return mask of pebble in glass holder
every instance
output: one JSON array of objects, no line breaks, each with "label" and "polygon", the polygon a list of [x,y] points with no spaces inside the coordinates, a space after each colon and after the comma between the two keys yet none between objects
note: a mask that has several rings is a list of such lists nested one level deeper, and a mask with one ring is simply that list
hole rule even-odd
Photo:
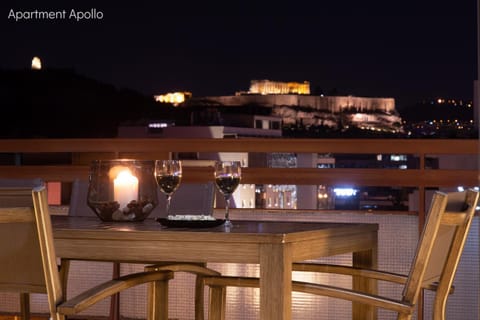
[{"label": "pebble in glass holder", "polygon": [[157,188],[154,176],[154,161],[126,159],[117,159],[113,160],[94,160],[91,165],[89,187],[87,199],[87,204],[102,221],[144,221],[158,204]]}]

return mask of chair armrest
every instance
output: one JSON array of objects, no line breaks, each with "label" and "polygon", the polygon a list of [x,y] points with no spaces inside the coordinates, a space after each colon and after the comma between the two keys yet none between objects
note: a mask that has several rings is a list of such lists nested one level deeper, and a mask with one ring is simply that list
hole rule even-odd
[{"label": "chair armrest", "polygon": [[344,275],[357,276],[384,281],[401,284],[405,284],[407,280],[407,276],[395,273],[388,272],[377,270],[338,265],[327,264],[311,263],[293,263],[292,268],[293,271],[314,272],[339,274]]},{"label": "chair armrest", "polygon": [[220,272],[214,270],[206,267],[204,263],[176,262],[162,262],[147,266],[143,269],[146,271],[166,271],[181,272],[185,272],[197,275],[204,276],[217,276],[221,275]]},{"label": "chair armrest", "polygon": [[292,285],[292,290],[311,294],[347,300],[354,302],[357,302],[370,305],[378,308],[382,308],[406,314],[411,313],[414,306],[407,302],[393,299],[372,294],[365,293],[348,289],[325,285],[294,281]]},{"label": "chair armrest", "polygon": [[62,303],[57,308],[58,312],[65,315],[73,315],[86,309],[105,298],[135,286],[150,282],[158,281],[167,283],[169,279],[173,279],[173,272],[167,271],[155,271],[151,272],[142,272],[131,274],[103,283],[88,290],[82,293],[77,296]]},{"label": "chair armrest", "polygon": [[[292,290],[294,291],[323,296],[327,296],[337,298],[348,300],[354,302],[366,303],[378,307],[386,308],[386,309],[405,313],[410,312],[413,306],[409,303],[376,295],[359,292],[353,290],[331,286],[297,281],[292,281]],[[220,287],[226,287],[230,286],[239,287],[259,287],[259,278],[247,277],[221,276],[204,277],[204,284],[209,286],[213,289]]]},{"label": "chair armrest", "polygon": [[[405,284],[408,277],[404,275],[388,272],[377,270],[361,268],[357,268],[349,266],[314,263],[295,263],[291,266],[293,271],[310,272],[314,272],[336,274],[364,277],[377,280],[400,284]],[[422,288],[432,291],[437,291],[438,283],[434,283],[424,284]],[[448,294],[453,294],[455,289],[452,284]]]}]

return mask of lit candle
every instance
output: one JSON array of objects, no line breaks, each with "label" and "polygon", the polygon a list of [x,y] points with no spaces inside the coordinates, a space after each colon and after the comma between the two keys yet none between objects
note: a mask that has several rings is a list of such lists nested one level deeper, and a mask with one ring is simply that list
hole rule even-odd
[{"label": "lit candle", "polygon": [[138,194],[138,178],[132,175],[129,170],[125,170],[120,172],[114,180],[114,198],[120,205],[120,209],[124,208],[133,200],[137,200]]}]

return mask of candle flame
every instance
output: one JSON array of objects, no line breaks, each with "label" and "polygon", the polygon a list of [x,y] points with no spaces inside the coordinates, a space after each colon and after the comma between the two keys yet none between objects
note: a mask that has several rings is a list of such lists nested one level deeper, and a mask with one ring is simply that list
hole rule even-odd
[{"label": "candle flame", "polygon": [[138,179],[134,176],[132,175],[130,170],[126,169],[127,170],[124,170],[119,173],[118,174],[116,180],[119,181],[128,183],[128,182],[132,183],[134,182],[138,182]]},{"label": "candle flame", "polygon": [[125,172],[130,173],[128,174],[132,175],[131,171],[127,166],[119,165],[111,168],[109,172],[109,176],[111,180],[116,179],[120,173]]}]

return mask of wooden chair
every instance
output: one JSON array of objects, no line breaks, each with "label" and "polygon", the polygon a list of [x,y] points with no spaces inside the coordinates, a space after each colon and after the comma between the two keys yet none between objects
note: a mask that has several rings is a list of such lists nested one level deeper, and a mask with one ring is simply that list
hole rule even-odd
[{"label": "wooden chair", "polygon": [[[205,276],[220,276],[220,273],[207,267],[205,263],[193,263],[187,262],[183,263],[179,262],[173,263],[165,262],[163,263],[159,263],[145,267],[145,271],[161,271],[184,272],[196,275],[195,284],[195,302],[194,300],[195,311],[194,320],[204,320],[204,289],[203,280]],[[155,303],[154,297],[157,295],[155,291],[157,290],[154,284],[150,284],[147,292],[148,302],[148,313],[150,319],[155,319],[156,315],[164,309],[164,306]]]},{"label": "wooden chair", "polygon": [[[65,298],[56,259],[54,243],[47,199],[47,190],[43,187],[33,188],[0,188],[0,201],[4,204],[0,211],[0,291],[11,292],[17,292],[22,294],[37,293],[43,293],[47,295],[50,315],[50,319],[62,320],[67,316],[73,315],[85,310],[103,299],[119,292],[138,285],[154,282],[156,287],[156,295],[153,297],[158,305],[168,306],[168,281],[173,278],[173,273],[169,271],[163,271],[141,272],[121,277],[101,284],[92,288],[69,300]],[[167,319],[169,310],[165,309],[156,319]]]},{"label": "wooden chair", "polygon": [[[360,269],[346,266],[306,263],[294,263],[291,269],[299,271],[322,272],[340,274],[395,283],[403,286],[403,294],[401,299],[395,299],[333,286],[319,284],[293,281],[292,288],[296,291],[347,300],[393,311],[398,313],[397,319],[410,319],[415,310],[418,298],[423,288],[435,290],[434,311],[433,318],[437,320],[444,319],[447,299],[450,292],[455,274],[479,198],[479,192],[471,190],[465,192],[447,193],[436,192],[433,197],[412,265],[408,275],[403,275],[377,270]],[[210,295],[209,320],[224,319],[226,287],[230,286],[245,287],[259,287],[259,278],[217,276],[204,278],[204,284],[210,286]],[[359,318],[353,315],[354,320]]]},{"label": "wooden chair", "polygon": [[[32,188],[41,186],[45,185],[42,179],[38,178],[29,179],[1,178],[0,181],[0,189],[5,187],[10,188],[15,188],[19,187],[26,188]],[[21,293],[20,296],[20,301],[21,315],[25,318],[29,317],[30,311],[30,295],[27,293]],[[9,206],[10,199],[0,199],[0,207]]]}]

